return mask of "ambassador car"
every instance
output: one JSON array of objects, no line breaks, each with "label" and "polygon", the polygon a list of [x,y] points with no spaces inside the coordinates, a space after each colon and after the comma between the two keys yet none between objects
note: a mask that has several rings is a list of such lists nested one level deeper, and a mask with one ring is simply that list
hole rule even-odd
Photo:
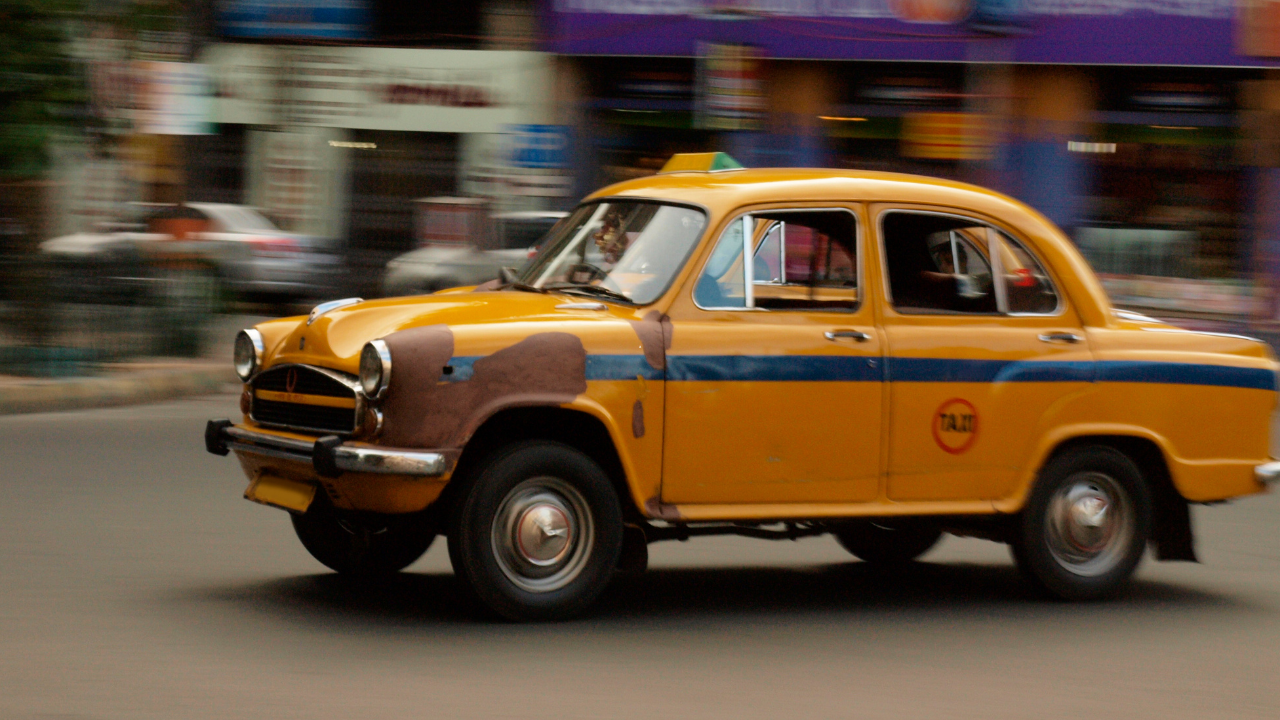
[{"label": "ambassador car", "polygon": [[649,542],[721,533],[775,540],[827,533],[864,562],[886,564],[911,562],[949,532],[1007,543],[1031,584],[1054,596],[1088,601],[1121,591],[1149,546],[1160,561],[1195,559],[1188,507],[1261,492],[1280,472],[1269,455],[1268,424],[1276,399],[1276,361],[1265,344],[1245,337],[1189,331],[1113,308],[1090,268],[1063,234],[1031,208],[998,193],[951,181],[886,173],[800,169],[742,169],[723,154],[676,156],[660,174],[608,187],[585,199],[550,235],[524,271],[481,286],[371,302],[351,298],[318,305],[308,316],[268,321],[238,335],[234,368],[244,380],[240,420],[211,420],[205,442],[214,454],[235,453],[249,481],[245,498],[286,510],[303,545],[327,567],[356,577],[398,572],[443,535],[462,590],[479,606],[513,619],[561,618],[587,609],[619,568],[643,568]]}]

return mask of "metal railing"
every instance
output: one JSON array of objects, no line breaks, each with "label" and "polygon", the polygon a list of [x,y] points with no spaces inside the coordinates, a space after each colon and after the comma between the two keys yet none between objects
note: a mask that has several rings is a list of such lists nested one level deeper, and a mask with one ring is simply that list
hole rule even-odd
[{"label": "metal railing", "polygon": [[0,374],[45,377],[58,377],[87,374],[102,364],[153,356],[194,357],[202,353],[206,329],[221,303],[216,275],[208,267],[123,256],[80,261],[27,255],[0,259],[0,276],[6,279],[0,295]]}]

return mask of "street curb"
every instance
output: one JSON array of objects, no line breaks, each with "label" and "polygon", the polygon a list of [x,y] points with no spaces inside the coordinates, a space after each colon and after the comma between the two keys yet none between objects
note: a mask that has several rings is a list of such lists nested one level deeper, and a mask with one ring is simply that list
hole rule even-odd
[{"label": "street curb", "polygon": [[190,396],[222,392],[229,385],[239,385],[239,380],[228,365],[163,369],[132,372],[115,377],[104,376],[0,385],[0,415],[49,412],[139,404]]}]

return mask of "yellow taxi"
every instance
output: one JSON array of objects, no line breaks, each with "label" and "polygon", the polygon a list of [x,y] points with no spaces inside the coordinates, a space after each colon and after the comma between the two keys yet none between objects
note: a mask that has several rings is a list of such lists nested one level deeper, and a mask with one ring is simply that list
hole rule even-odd
[{"label": "yellow taxi", "polygon": [[443,534],[461,587],[479,606],[513,619],[565,618],[592,604],[617,569],[644,567],[649,542],[718,533],[783,539],[829,533],[859,559],[876,563],[910,562],[948,533],[1006,542],[1030,581],[1051,595],[1074,599],[1101,598],[1122,589],[1150,544],[1160,560],[1195,560],[1188,506],[1262,492],[1280,471],[1269,455],[1269,419],[1276,402],[1276,361],[1265,344],[1247,337],[1190,331],[1113,308],[1090,268],[1065,236],[1037,212],[1003,195],[957,182],[887,173],[801,169],[743,169],[723,154],[676,156],[660,174],[608,187],[588,197],[552,231],[526,269],[487,284],[419,297],[328,302],[304,316],[265,322],[237,336],[235,368],[244,381],[241,421],[210,420],[205,445],[216,454],[234,452],[249,480],[246,498],[288,510],[302,544],[328,568],[358,576],[400,571]]}]

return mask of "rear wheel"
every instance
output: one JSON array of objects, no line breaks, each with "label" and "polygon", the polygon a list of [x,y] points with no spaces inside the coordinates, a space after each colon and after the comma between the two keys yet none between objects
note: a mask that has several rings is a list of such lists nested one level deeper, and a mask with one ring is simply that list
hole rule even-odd
[{"label": "rear wheel", "polygon": [[842,547],[865,562],[885,565],[905,563],[914,560],[935,546],[941,537],[942,531],[935,526],[911,520],[894,520],[890,521],[859,521],[842,525],[833,533]]},{"label": "rear wheel", "polygon": [[1112,596],[1127,584],[1142,557],[1150,535],[1152,510],[1149,492],[1135,463],[1117,450],[1103,446],[1087,446],[1069,450],[1052,459],[1042,471],[1024,509],[1012,543],[1014,557],[1022,571],[1040,588],[1061,599],[1088,600]]},{"label": "rear wheel", "polygon": [[432,543],[436,534],[434,527],[421,515],[360,517],[340,514],[318,496],[307,513],[291,515],[292,524],[299,539],[312,556],[326,566],[342,574],[358,576],[377,576],[394,574],[407,567],[423,555]]},{"label": "rear wheel", "polygon": [[497,454],[481,469],[455,507],[449,533],[450,556],[456,574],[471,597],[500,616],[515,620],[563,619],[585,610],[606,587],[618,562],[624,534],[619,500],[605,472],[585,454],[562,444],[538,441],[515,444]]}]

